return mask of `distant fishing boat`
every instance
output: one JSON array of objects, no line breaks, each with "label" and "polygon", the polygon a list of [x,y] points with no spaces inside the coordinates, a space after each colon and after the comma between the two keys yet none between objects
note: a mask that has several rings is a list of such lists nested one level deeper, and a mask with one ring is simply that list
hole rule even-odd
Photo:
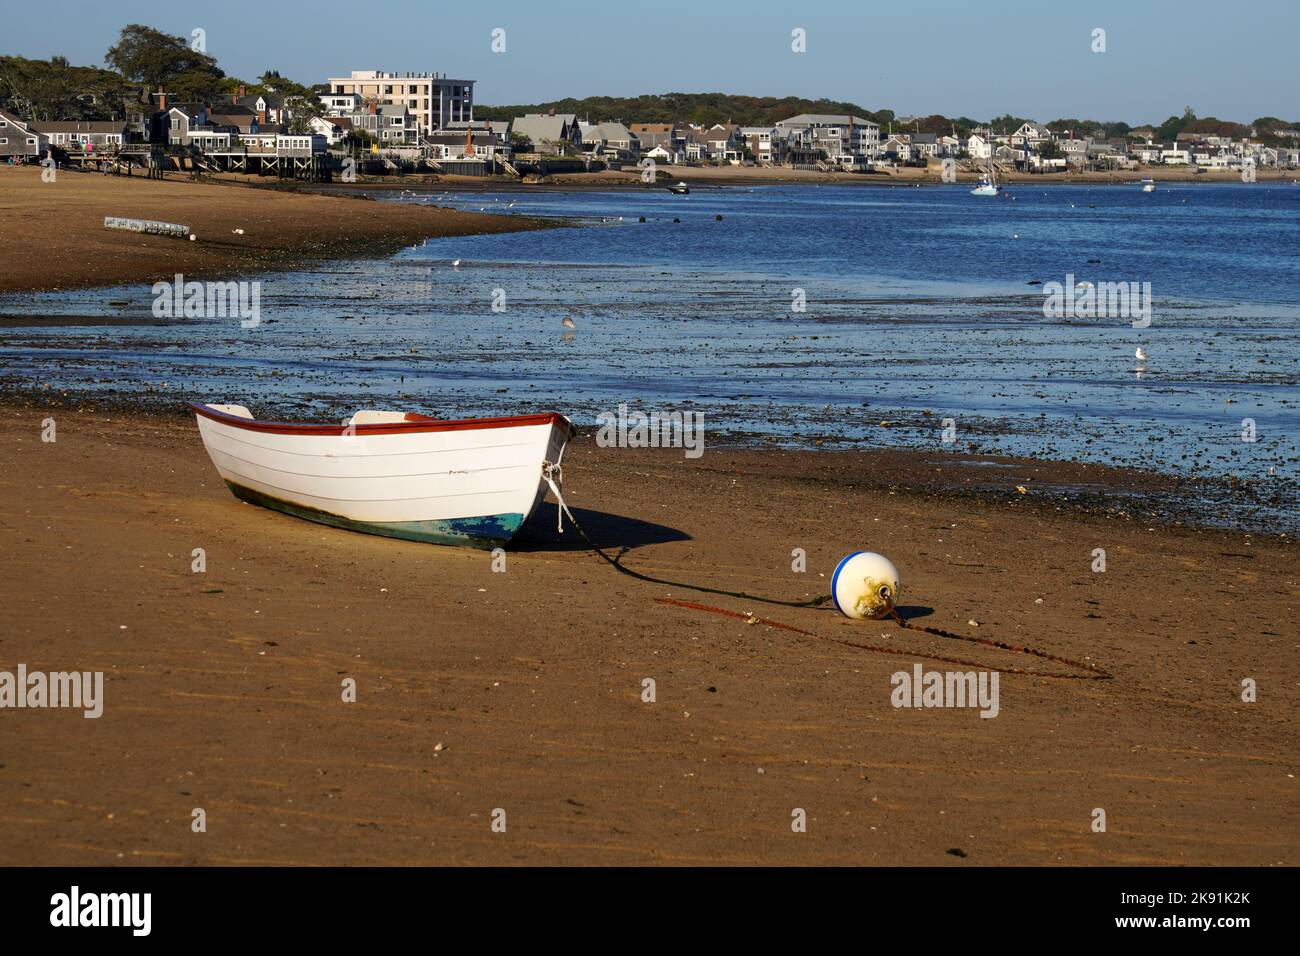
[{"label": "distant fishing boat", "polygon": [[680,180],[679,182],[668,186],[668,190],[674,194],[681,195],[689,194],[690,190],[689,186]]},{"label": "distant fishing boat", "polygon": [[506,545],[532,514],[553,480],[559,491],[561,458],[574,429],[569,419],[557,413],[448,421],[409,412],[362,410],[342,425],[277,423],[258,420],[242,405],[191,403],[205,448],[230,490],[242,500],[311,521],[355,531],[430,543],[491,548]]},{"label": "distant fishing boat", "polygon": [[1140,181],[1143,193],[1150,193],[1155,191],[1156,187],[1155,180],[1148,178]]},{"label": "distant fishing boat", "polygon": [[992,150],[990,150],[989,165],[987,172],[970,192],[972,196],[995,197],[999,194],[1000,188],[997,182],[996,173],[996,168],[993,162]]}]

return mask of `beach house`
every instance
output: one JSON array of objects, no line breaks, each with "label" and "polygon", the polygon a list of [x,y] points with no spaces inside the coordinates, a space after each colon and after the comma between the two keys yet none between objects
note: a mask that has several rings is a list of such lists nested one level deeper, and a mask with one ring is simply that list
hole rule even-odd
[{"label": "beach house", "polygon": [[30,124],[15,114],[5,110],[0,110],[0,160],[12,159],[22,161],[33,159],[45,152],[49,144],[46,137],[32,128]]},{"label": "beach house", "polygon": [[799,147],[823,154],[830,163],[846,168],[867,167],[880,151],[880,125],[863,117],[846,114],[804,114],[796,115],[777,122],[776,128],[796,132]]},{"label": "beach house", "polygon": [[634,162],[639,158],[641,150],[639,138],[623,122],[609,121],[593,124],[579,121],[579,131],[583,150],[595,157],[619,161]]},{"label": "beach house", "polygon": [[352,129],[365,131],[376,140],[381,148],[385,146],[414,145],[419,142],[421,131],[416,117],[407,106],[387,103],[378,103],[370,101],[365,109],[349,116]]},{"label": "beach house", "polygon": [[66,150],[90,152],[111,151],[122,148],[128,140],[128,131],[126,122],[73,121],[57,122],[34,122],[30,124],[33,131],[48,138],[49,144]]},{"label": "beach house", "polygon": [[757,127],[741,127],[740,134],[742,141],[756,162],[765,166],[781,162],[784,154],[784,145],[786,141],[775,127],[761,126]]},{"label": "beach house", "polygon": [[988,160],[992,153],[991,136],[987,130],[972,132],[966,139],[966,150],[970,158],[974,160]]},{"label": "beach house", "polygon": [[535,113],[513,118],[511,126],[511,138],[524,138],[531,144],[531,150],[540,153],[557,154],[566,151],[581,144],[581,130],[574,114]]}]

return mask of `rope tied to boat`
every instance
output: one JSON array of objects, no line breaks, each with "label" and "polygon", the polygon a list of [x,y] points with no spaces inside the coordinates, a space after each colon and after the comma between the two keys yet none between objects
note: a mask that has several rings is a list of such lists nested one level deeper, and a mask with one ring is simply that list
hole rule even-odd
[{"label": "rope tied to boat", "polygon": [[[1080,661],[1025,646],[950,632],[936,627],[909,625],[894,604],[894,596],[886,586],[880,595],[886,601],[886,613],[901,629],[920,632],[937,637],[1029,656],[1074,668],[1082,673],[1047,672],[1014,667],[998,668],[999,672],[1041,678],[1072,680],[1112,680],[1113,675],[1091,662]],[[562,471],[559,460],[555,463],[542,462],[542,472],[558,502],[557,524],[562,523],[561,515],[566,514],[589,548],[620,573],[645,582],[794,608],[818,608],[832,600],[832,595],[824,595],[802,602],[788,601],[657,578],[623,567],[619,558],[610,556],[593,541],[569,510],[561,495]],[[877,646],[823,635],[749,613],[743,613],[713,606],[664,597],[655,598],[656,603],[716,614],[744,621],[748,624],[762,624],[780,630],[864,651],[899,657],[918,657],[966,667],[988,666],[980,662],[915,650]]]},{"label": "rope tied to boat", "polygon": [[564,534],[563,516],[567,514],[570,520],[587,541],[591,545],[590,539],[585,535],[570,511],[562,496],[563,474],[562,461],[564,448],[562,447],[556,462],[542,461],[542,476],[548,485],[558,504],[557,513],[557,533]]},{"label": "rope tied to boat", "polygon": [[[1112,680],[1114,675],[1089,662],[1081,662],[1033,648],[992,640],[957,634],[933,627],[914,627],[906,623],[890,603],[890,610],[893,620],[902,629],[922,632],[930,635],[1030,656],[1076,668],[1083,673],[1071,673],[1033,670],[1017,667],[999,667],[997,672],[1048,679],[1075,680]],[[760,624],[776,629],[858,650],[898,657],[916,657],[966,667],[989,667],[987,663],[912,649],[884,647],[824,635],[749,613],[743,613],[709,605],[662,597],[654,599],[657,603],[716,614],[743,621],[747,624]]]}]

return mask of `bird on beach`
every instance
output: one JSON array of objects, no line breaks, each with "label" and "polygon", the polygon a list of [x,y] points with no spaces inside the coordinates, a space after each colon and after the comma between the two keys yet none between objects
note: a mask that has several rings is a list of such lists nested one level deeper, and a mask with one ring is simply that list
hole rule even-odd
[{"label": "bird on beach", "polygon": [[1138,347],[1135,352],[1135,359],[1140,362],[1145,362],[1149,359],[1147,353],[1140,347]]},{"label": "bird on beach", "polygon": [[238,235],[244,235],[245,233],[244,229],[240,228],[232,229],[232,233]]},{"label": "bird on beach", "polygon": [[454,268],[459,268],[461,264],[461,259],[456,259],[451,263]]},{"label": "bird on beach", "polygon": [[562,321],[563,328],[571,330],[576,329],[576,324],[570,316],[566,316]]}]

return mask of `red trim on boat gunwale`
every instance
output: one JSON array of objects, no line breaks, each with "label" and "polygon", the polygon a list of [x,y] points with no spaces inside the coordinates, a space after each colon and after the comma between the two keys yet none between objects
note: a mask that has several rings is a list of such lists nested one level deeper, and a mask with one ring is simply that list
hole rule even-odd
[{"label": "red trim on boat gunwale", "polygon": [[[560,426],[571,437],[575,430],[571,422],[559,413],[550,412],[533,415],[459,420],[440,420],[425,416],[419,416],[407,422],[354,425],[354,434],[363,435],[398,434],[529,426],[549,424]],[[245,430],[267,433],[293,435],[343,435],[345,427],[341,425],[282,423],[248,419],[213,409],[202,403],[190,402],[190,407],[197,415]]]}]

